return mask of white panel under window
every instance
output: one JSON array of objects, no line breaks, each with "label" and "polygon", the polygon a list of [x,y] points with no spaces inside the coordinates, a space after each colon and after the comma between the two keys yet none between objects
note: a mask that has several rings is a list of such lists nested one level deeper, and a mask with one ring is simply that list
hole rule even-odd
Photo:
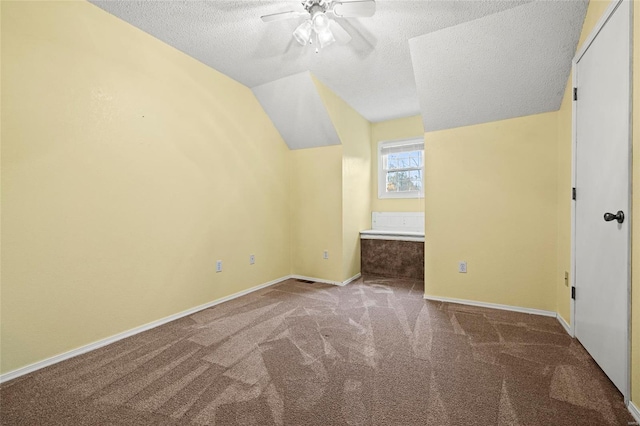
[{"label": "white panel under window", "polygon": [[424,233],[424,212],[372,212],[372,229],[375,230],[399,231],[416,232],[420,232]]},{"label": "white panel under window", "polygon": [[410,140],[380,142],[378,146],[378,192],[379,198],[418,198],[423,196],[424,152],[424,143],[422,139],[408,139]]}]

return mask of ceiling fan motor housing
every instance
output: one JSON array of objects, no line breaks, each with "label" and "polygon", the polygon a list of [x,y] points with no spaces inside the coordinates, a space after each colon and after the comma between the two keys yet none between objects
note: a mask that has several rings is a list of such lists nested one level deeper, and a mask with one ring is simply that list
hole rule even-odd
[{"label": "ceiling fan motor housing", "polygon": [[306,0],[302,2],[303,7],[313,16],[313,13],[317,13],[317,11],[326,12],[333,0]]}]

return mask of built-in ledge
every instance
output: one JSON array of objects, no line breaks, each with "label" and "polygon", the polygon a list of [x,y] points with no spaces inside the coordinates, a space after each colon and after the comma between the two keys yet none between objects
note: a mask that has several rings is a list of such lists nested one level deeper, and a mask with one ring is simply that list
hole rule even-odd
[{"label": "built-in ledge", "polygon": [[424,232],[399,231],[387,230],[375,230],[366,230],[360,231],[360,235],[361,239],[375,239],[386,240],[405,241],[409,241],[424,242],[425,237]]}]

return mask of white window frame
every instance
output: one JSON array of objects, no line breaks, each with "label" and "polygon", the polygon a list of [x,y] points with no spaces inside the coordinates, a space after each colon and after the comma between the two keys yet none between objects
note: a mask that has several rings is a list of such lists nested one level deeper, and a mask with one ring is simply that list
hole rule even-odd
[{"label": "white window frame", "polygon": [[[410,138],[408,139],[382,141],[378,142],[377,156],[378,158],[378,199],[399,199],[424,198],[424,139],[420,138]],[[406,145],[411,145],[417,143],[422,144],[422,168],[421,168],[423,180],[421,190],[414,191],[394,192],[386,192],[386,178],[387,172],[383,167],[383,159],[382,152],[383,148]]]}]

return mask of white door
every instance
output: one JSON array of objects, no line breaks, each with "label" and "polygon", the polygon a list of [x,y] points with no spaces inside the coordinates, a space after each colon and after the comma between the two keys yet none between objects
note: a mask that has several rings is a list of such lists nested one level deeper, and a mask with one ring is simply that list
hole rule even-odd
[{"label": "white door", "polygon": [[628,397],[629,340],[630,214],[629,188],[630,167],[630,1],[621,1],[592,41],[574,60],[575,84],[577,88],[577,100],[574,104],[575,154],[575,182],[577,195],[575,205],[575,335],[624,396]]}]

